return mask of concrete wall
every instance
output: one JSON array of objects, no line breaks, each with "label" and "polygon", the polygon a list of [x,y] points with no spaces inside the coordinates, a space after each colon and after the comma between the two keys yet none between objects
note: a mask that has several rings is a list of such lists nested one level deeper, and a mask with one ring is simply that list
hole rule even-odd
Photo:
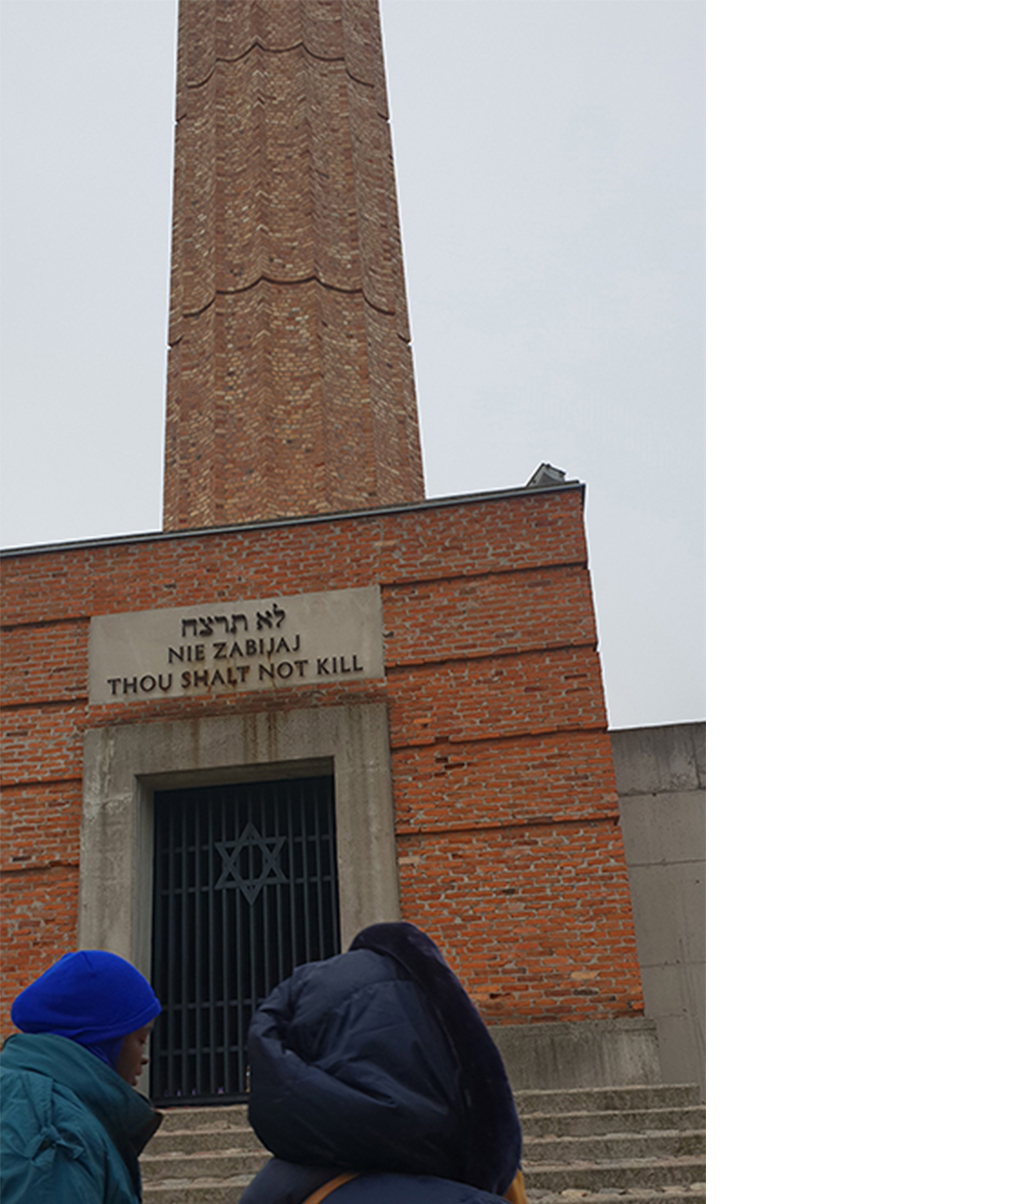
[{"label": "concrete wall", "polygon": [[598,1022],[554,1023],[489,1026],[489,1031],[501,1053],[513,1091],[654,1084],[661,1081],[656,1023],[645,1016]]},{"label": "concrete wall", "polygon": [[705,723],[694,723],[614,731],[611,736],[626,860],[630,884],[646,1015],[657,1022],[662,1081],[705,1084]]}]

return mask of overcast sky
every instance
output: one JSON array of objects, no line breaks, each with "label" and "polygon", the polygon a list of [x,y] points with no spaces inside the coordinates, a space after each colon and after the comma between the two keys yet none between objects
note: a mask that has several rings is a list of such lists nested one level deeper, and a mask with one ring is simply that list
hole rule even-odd
[{"label": "overcast sky", "polygon": [[[704,718],[704,7],[700,0],[382,0],[381,7],[427,493],[432,497],[521,486],[544,460],[587,484],[587,530],[610,723],[616,728]],[[173,0],[2,0],[2,435],[0,539],[7,548],[160,529],[176,30]]]}]

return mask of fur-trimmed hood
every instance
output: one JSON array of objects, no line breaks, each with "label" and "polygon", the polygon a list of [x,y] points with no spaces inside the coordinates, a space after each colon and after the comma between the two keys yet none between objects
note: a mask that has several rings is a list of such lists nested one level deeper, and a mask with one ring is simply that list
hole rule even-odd
[{"label": "fur-trimmed hood", "polygon": [[402,922],[372,925],[358,935],[345,955],[300,967],[271,993],[254,1016],[249,1035],[251,1078],[249,1118],[262,1143],[277,1157],[304,1165],[428,1175],[454,1180],[494,1193],[505,1192],[519,1167],[521,1147],[520,1127],[501,1056],[468,996],[433,942],[415,926]]}]

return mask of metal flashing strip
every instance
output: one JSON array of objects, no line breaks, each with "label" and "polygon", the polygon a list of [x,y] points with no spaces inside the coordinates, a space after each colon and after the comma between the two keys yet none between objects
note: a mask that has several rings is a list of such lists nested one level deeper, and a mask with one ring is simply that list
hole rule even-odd
[{"label": "metal flashing strip", "polygon": [[192,538],[247,531],[267,530],[347,519],[367,518],[468,504],[580,490],[582,494],[586,491],[585,483],[575,480],[549,486],[520,486],[511,489],[451,496],[404,504],[220,526],[108,536],[52,544],[19,546],[0,550],[0,559],[39,554],[186,538]]}]

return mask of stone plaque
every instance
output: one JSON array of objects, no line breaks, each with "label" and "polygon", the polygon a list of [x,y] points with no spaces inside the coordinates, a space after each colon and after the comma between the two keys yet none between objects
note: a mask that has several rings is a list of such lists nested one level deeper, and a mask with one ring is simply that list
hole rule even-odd
[{"label": "stone plaque", "polygon": [[89,632],[89,703],[98,704],[164,697],[190,697],[384,678],[381,595],[377,586],[291,596],[165,609],[92,617]]}]

